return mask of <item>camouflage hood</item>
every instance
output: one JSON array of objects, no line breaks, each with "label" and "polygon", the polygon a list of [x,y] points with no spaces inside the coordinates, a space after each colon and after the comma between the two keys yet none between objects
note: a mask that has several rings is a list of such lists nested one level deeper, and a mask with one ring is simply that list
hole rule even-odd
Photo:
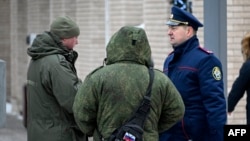
[{"label": "camouflage hood", "polygon": [[148,67],[153,65],[151,59],[151,51],[147,36],[144,30],[144,29],[131,26],[127,26],[123,27],[111,37],[106,49],[107,54],[106,63],[107,65],[123,61],[130,61],[148,66]]}]

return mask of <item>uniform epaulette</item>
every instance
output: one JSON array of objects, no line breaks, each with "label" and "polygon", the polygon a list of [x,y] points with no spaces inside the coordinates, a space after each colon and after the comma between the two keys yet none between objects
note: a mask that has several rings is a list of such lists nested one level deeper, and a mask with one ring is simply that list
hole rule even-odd
[{"label": "uniform epaulette", "polygon": [[213,53],[213,52],[206,49],[202,47],[199,47],[199,49],[206,53],[210,54]]}]

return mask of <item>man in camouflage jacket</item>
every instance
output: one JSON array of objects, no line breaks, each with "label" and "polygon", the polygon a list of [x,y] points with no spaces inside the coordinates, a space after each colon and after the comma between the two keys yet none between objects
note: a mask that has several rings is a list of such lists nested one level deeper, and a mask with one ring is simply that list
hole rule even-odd
[{"label": "man in camouflage jacket", "polygon": [[[138,107],[146,92],[149,81],[149,77],[148,68],[153,65],[151,58],[151,49],[145,32],[143,29],[135,27],[125,26],[113,35],[106,49],[107,52],[106,65],[99,68],[90,73],[85,79],[75,98],[75,101],[73,105],[73,110],[76,121],[82,132],[94,137],[94,141],[98,141],[100,136],[105,140],[107,140],[113,131],[124,123],[133,113]],[[155,76],[153,82],[151,96],[151,105],[150,112],[146,120],[143,137],[144,141],[157,141],[159,133],[168,129],[183,117],[184,111],[184,105],[179,93],[168,77],[158,70],[154,70]]]}]

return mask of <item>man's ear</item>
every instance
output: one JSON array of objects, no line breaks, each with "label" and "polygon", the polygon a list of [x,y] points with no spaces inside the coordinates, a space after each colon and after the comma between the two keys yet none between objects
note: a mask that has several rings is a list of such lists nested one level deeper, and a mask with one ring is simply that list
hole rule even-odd
[{"label": "man's ear", "polygon": [[190,38],[191,37],[193,36],[195,31],[194,30],[191,26],[187,26],[187,34]]}]

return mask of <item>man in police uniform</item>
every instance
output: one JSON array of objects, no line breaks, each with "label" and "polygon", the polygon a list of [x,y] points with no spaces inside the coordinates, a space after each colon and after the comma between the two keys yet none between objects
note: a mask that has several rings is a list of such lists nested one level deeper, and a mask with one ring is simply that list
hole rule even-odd
[{"label": "man in police uniform", "polygon": [[169,54],[164,63],[164,72],[173,82],[179,91],[183,99],[185,106],[185,114],[183,119],[168,130],[160,134],[160,141],[223,141],[223,127],[225,124],[227,119],[226,108],[226,101],[224,95],[222,65],[220,61],[216,58],[212,52],[200,47],[196,33],[199,27],[203,27],[203,24],[198,21],[192,14],[179,8],[174,6],[170,17],[166,24],[169,26],[168,30],[168,34],[170,38],[170,42],[173,47],[173,52]]}]

